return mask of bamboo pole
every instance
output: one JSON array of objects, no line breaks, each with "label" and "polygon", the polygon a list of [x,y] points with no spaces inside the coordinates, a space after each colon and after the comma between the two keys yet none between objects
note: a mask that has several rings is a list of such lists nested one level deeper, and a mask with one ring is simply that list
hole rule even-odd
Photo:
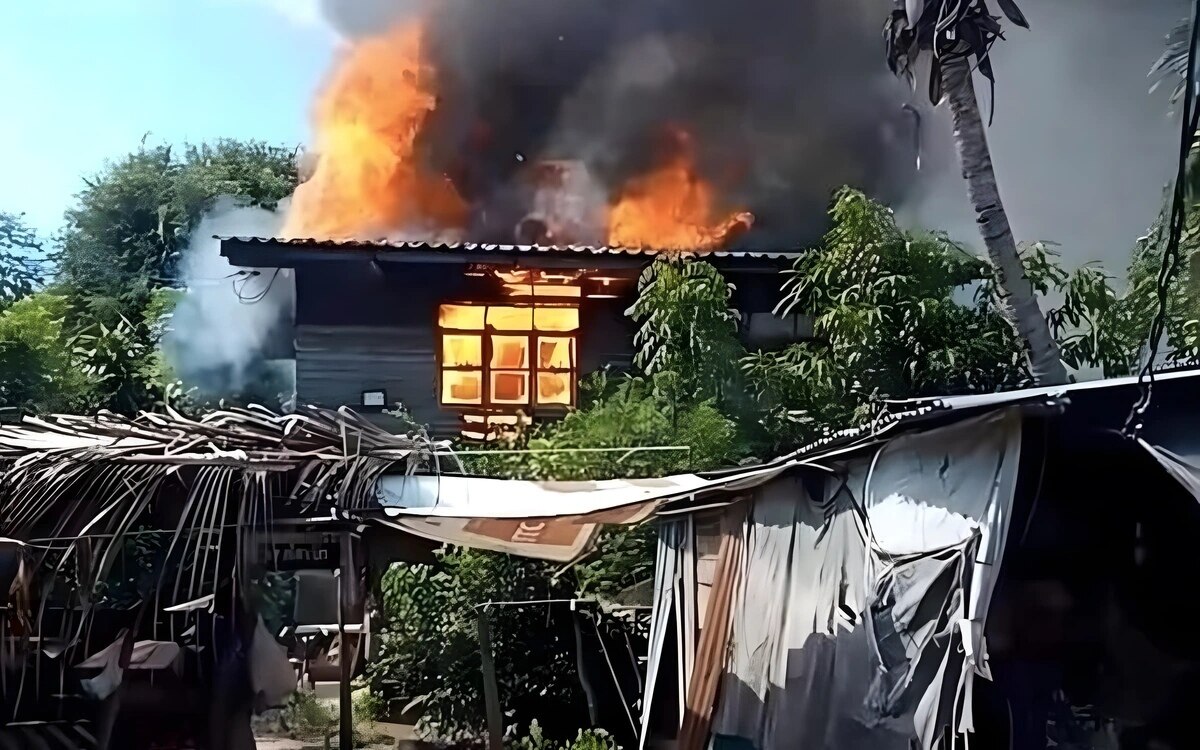
[{"label": "bamboo pole", "polygon": [[341,567],[338,579],[338,618],[340,681],[339,690],[339,750],[348,750],[353,747],[353,723],[351,681],[351,670],[352,664],[349,646],[346,639],[346,619],[354,568],[351,547],[351,534],[346,532],[342,534]]},{"label": "bamboo pole", "polygon": [[490,625],[486,608],[480,608],[477,613],[478,637],[480,646],[482,671],[488,728],[488,750],[503,750],[503,722],[491,642]]}]

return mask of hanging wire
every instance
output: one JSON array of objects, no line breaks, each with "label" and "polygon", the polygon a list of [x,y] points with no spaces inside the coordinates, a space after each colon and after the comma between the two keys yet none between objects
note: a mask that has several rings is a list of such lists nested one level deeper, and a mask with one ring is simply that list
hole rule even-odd
[{"label": "hanging wire", "polygon": [[1197,47],[1200,40],[1200,0],[1195,0],[1188,52],[1187,78],[1185,82],[1182,129],[1177,169],[1172,197],[1168,233],[1156,282],[1157,306],[1149,332],[1147,357],[1140,370],[1138,378],[1139,397],[1128,414],[1123,431],[1127,437],[1137,437],[1143,426],[1142,419],[1151,404],[1155,379],[1154,367],[1166,326],[1171,283],[1182,263],[1179,245],[1187,216],[1187,174],[1188,160],[1200,126],[1200,109],[1197,105]]},{"label": "hanging wire", "polygon": [[242,304],[254,304],[264,299],[269,293],[281,270],[277,268],[261,290],[252,294],[245,294],[246,287],[252,280],[261,276],[259,271],[243,272],[244,276],[239,273],[232,283],[235,294]]}]

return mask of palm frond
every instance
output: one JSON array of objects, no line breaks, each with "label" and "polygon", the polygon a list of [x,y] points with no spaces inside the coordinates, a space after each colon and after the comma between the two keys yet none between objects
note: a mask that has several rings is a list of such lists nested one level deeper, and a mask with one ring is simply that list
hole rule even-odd
[{"label": "palm frond", "polygon": [[[931,60],[929,94],[932,104],[940,103],[943,94],[941,68],[944,60],[953,56],[965,56],[973,59],[979,72],[994,84],[995,79],[990,57],[991,48],[997,40],[1004,38],[1001,17],[991,14],[986,0],[894,0],[894,9],[885,24],[884,32],[887,61],[893,73],[915,83],[915,64],[922,54],[928,54]],[[1004,17],[1017,26],[1028,28],[1028,21],[1014,0],[996,0]]]},{"label": "palm frond", "polygon": [[1191,39],[1191,20],[1185,20],[1175,27],[1166,38],[1166,46],[1162,54],[1151,67],[1149,77],[1156,80],[1151,88],[1152,92],[1168,81],[1175,81],[1170,101],[1173,105],[1178,102],[1186,90]]}]

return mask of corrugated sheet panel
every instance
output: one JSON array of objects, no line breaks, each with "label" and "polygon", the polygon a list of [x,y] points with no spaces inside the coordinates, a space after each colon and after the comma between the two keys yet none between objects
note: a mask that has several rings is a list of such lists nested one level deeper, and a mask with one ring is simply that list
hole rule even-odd
[{"label": "corrugated sheet panel", "polygon": [[623,255],[652,257],[665,254],[702,257],[734,257],[790,260],[798,257],[803,253],[798,249],[784,251],[762,250],[725,250],[698,252],[661,249],[574,245],[556,245],[552,246],[509,244],[492,244],[468,242],[413,242],[384,239],[368,240],[363,239],[337,240],[310,238],[282,238],[239,236],[214,236],[214,239],[252,244],[273,244],[301,248],[335,248],[350,249],[455,251],[459,250],[493,252],[498,254],[539,253],[575,253],[581,255]]},{"label": "corrugated sheet panel", "polygon": [[[960,409],[1003,406],[1024,401],[1057,397],[1080,391],[1135,386],[1140,379],[1136,376],[1101,379],[1051,386],[1030,388],[1012,391],[892,401],[888,404],[895,410],[905,412],[923,407],[932,407],[942,409]],[[1169,381],[1184,378],[1200,377],[1200,369],[1191,368],[1172,371],[1159,371],[1154,374],[1155,381]]]}]

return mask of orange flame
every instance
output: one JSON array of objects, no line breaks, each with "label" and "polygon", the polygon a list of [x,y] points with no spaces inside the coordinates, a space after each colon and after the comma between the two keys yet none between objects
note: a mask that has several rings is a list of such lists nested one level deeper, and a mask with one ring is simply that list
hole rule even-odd
[{"label": "orange flame", "polygon": [[314,112],[315,141],[319,159],[312,177],[297,188],[283,232],[286,237],[344,238],[401,231],[434,233],[438,230],[464,225],[468,208],[447,177],[433,173],[418,160],[416,140],[428,117],[437,107],[434,72],[422,57],[423,24],[416,22],[403,23],[382,34],[356,42],[339,63],[318,99]]},{"label": "orange flame", "polygon": [[722,217],[714,209],[714,187],[696,174],[689,134],[678,130],[671,133],[673,143],[672,154],[661,166],[648,174],[631,179],[623,188],[616,202],[608,212],[608,241],[609,246],[679,250],[712,250],[725,246],[752,225],[754,217],[750,212],[736,211]]}]

